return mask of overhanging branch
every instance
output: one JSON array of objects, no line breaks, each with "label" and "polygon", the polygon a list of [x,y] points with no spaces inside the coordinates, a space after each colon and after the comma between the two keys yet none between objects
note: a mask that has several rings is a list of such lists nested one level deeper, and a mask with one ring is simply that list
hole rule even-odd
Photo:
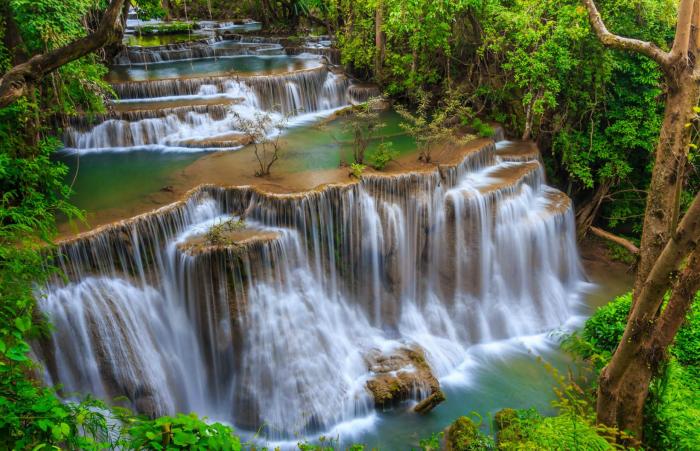
[{"label": "overhanging branch", "polygon": [[635,255],[639,255],[639,248],[630,241],[622,237],[618,236],[599,228],[594,226],[590,226],[589,230],[595,235],[601,238],[605,239],[623,247],[631,253]]},{"label": "overhanging branch", "polygon": [[603,45],[622,50],[630,50],[644,55],[652,59],[664,68],[670,67],[672,63],[671,55],[650,42],[618,36],[608,31],[593,1],[594,0],[582,0],[588,11],[589,20],[596,34]]},{"label": "overhanging branch", "polygon": [[26,93],[27,86],[39,81],[49,73],[68,63],[84,56],[110,43],[119,38],[119,32],[121,25],[119,18],[124,0],[111,0],[96,31],[67,45],[46,53],[33,56],[27,61],[12,68],[0,78],[0,108],[7,106],[21,97]]}]

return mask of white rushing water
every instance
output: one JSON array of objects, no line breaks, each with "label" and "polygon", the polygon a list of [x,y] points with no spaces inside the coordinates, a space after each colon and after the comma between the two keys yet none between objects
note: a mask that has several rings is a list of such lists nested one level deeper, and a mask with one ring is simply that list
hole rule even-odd
[{"label": "white rushing water", "polygon": [[[372,350],[388,355],[401,346],[421,346],[436,377],[448,381],[469,366],[471,347],[513,337],[537,334],[564,324],[572,316],[572,304],[583,276],[579,264],[570,202],[563,194],[545,185],[538,162],[500,162],[492,146],[487,146],[441,177],[438,172],[366,177],[358,184],[332,187],[302,195],[263,195],[246,188],[230,189],[204,188],[186,202],[62,245],[58,261],[69,277],[67,284],[59,280],[47,287],[41,306],[56,327],[55,337],[36,349],[46,362],[48,383],[63,383],[66,391],[91,392],[104,398],[126,395],[137,409],[152,414],[194,411],[252,432],[264,424],[267,438],[287,439],[325,431],[343,433],[372,424],[374,406],[365,384],[371,376],[365,356]],[[245,245],[201,249],[190,245],[216,222],[239,215],[262,238]]]},{"label": "white rushing water", "polygon": [[[304,54],[293,58],[319,61],[315,68],[278,74],[241,76],[237,75],[212,76],[189,78],[172,78],[114,83],[113,87],[118,96],[112,111],[94,118],[86,117],[73,117],[64,133],[65,151],[80,153],[113,152],[136,150],[153,150],[175,152],[199,152],[209,150],[234,150],[246,143],[245,130],[238,121],[239,116],[250,119],[261,114],[268,114],[276,121],[281,121],[284,116],[292,127],[312,115],[316,117],[330,114],[340,108],[366,100],[371,95],[377,95],[375,87],[355,86],[345,75],[332,73],[316,55]],[[139,54],[156,55],[160,58],[176,58],[178,53],[200,51],[193,56],[207,58],[209,51],[224,52],[227,48],[220,49],[214,44],[205,41],[198,46],[175,44],[154,49],[148,48],[133,50]]]}]

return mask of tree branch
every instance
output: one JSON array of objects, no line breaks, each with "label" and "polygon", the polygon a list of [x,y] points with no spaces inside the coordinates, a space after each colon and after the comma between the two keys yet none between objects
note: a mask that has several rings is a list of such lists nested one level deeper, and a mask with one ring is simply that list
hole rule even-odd
[{"label": "tree branch", "polygon": [[67,45],[44,54],[35,55],[25,62],[15,66],[0,78],[0,108],[7,106],[21,97],[25,94],[28,86],[39,81],[49,73],[68,63],[84,56],[118,39],[121,26],[119,19],[124,0],[111,0],[96,31]]},{"label": "tree branch", "polygon": [[[593,1],[594,0],[582,0],[588,11],[589,20],[596,34],[603,45],[622,50],[630,50],[644,55],[652,59],[664,68],[670,67],[673,61],[671,55],[650,42],[618,36],[609,32],[606,27]],[[692,0],[682,0],[686,2]]]},{"label": "tree branch", "polygon": [[672,281],[671,275],[688,255],[695,250],[700,239],[700,192],[694,199],[680,223],[654,264],[646,279],[634,304],[628,320],[628,324],[618,347],[606,369],[606,377],[618,385],[624,381],[622,377],[632,359],[631,358],[641,347],[643,340],[640,334],[651,333],[656,315],[663,300],[664,295],[671,285]]},{"label": "tree branch", "polygon": [[635,255],[639,255],[639,248],[628,240],[622,237],[618,236],[599,228],[594,226],[590,226],[589,229],[594,235],[612,242],[621,246],[628,250],[631,253]]},{"label": "tree branch", "polygon": [[676,32],[673,45],[670,54],[671,59],[675,61],[683,58],[687,59],[688,55],[691,31],[691,24],[693,13],[693,7],[696,0],[681,0],[679,4],[678,10]]},{"label": "tree branch", "polygon": [[651,348],[654,350],[665,350],[673,341],[678,330],[683,323],[687,313],[689,311],[696,293],[700,288],[700,250],[696,249],[691,254],[687,265],[681,273],[674,285],[670,299],[655,326],[654,339]]}]

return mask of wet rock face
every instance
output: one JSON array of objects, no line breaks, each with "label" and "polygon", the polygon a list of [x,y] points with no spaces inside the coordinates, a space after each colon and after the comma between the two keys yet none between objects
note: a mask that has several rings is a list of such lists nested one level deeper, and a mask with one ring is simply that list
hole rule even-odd
[{"label": "wet rock face", "polygon": [[409,399],[422,399],[413,411],[424,413],[429,411],[445,399],[438,382],[425,358],[423,350],[417,347],[403,347],[384,354],[376,349],[369,352],[365,357],[370,371],[373,376],[365,385],[374,398],[375,404],[378,408],[389,408]]}]

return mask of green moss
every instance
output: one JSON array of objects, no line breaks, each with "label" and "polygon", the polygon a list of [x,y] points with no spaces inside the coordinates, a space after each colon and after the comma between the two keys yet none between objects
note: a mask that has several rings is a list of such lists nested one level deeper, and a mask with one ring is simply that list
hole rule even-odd
[{"label": "green moss", "polygon": [[496,413],[494,420],[497,430],[497,431],[501,431],[507,428],[517,421],[517,411],[513,409],[509,408],[505,408]]},{"label": "green moss", "polygon": [[448,449],[455,451],[463,451],[475,449],[474,446],[478,440],[479,434],[478,428],[471,419],[465,416],[462,416],[457,419],[449,428],[446,435],[446,439],[448,443]]}]

